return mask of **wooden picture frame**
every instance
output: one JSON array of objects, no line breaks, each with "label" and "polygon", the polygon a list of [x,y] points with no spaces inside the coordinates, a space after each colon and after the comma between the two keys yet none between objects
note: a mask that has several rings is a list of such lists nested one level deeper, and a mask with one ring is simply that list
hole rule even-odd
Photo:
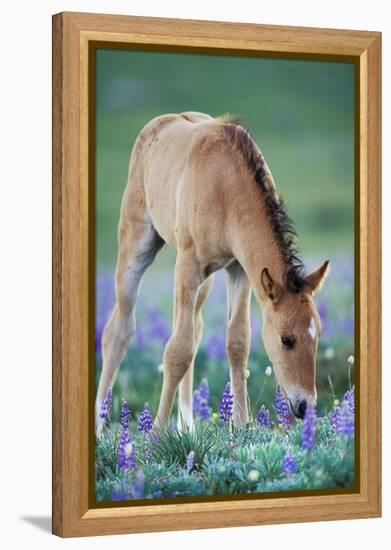
[{"label": "wooden picture frame", "polygon": [[[294,522],[378,517],[381,513],[381,155],[381,34],[376,32],[289,27],[74,13],[61,13],[53,17],[53,533],[63,537],[238,526]],[[91,325],[89,317],[89,302],[93,283],[89,269],[91,257],[93,213],[89,207],[93,191],[90,181],[94,168],[91,158],[90,130],[93,122],[90,112],[89,76],[91,69],[91,53],[96,45],[106,43],[143,48],[179,49],[183,51],[205,50],[304,59],[346,59],[356,64],[356,178],[359,188],[359,201],[356,205],[356,228],[360,228],[356,258],[359,275],[359,354],[360,371],[358,429],[359,482],[356,491],[343,494],[310,494],[303,496],[278,496],[218,501],[175,503],[127,507],[91,507],[90,502],[90,432],[93,428],[88,364],[91,358]]]}]

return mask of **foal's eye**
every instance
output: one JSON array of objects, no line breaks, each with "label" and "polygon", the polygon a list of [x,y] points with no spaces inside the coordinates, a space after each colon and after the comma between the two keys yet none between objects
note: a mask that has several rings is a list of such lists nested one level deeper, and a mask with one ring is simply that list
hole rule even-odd
[{"label": "foal's eye", "polygon": [[284,347],[288,349],[292,349],[294,347],[295,343],[294,339],[289,337],[281,337],[281,341]]}]

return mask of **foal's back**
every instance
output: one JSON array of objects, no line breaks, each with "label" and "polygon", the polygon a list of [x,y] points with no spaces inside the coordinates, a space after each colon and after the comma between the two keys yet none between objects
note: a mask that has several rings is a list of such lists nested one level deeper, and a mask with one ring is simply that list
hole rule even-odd
[{"label": "foal's back", "polygon": [[227,248],[224,227],[227,209],[226,201],[231,191],[227,187],[232,187],[237,180],[238,164],[234,157],[235,152],[224,131],[221,121],[206,114],[191,112],[187,113],[163,115],[150,121],[141,132],[135,145],[132,159],[133,169],[140,171],[141,164],[146,209],[154,227],[162,238],[175,248],[186,246],[196,242],[198,246],[216,250],[216,254]]}]

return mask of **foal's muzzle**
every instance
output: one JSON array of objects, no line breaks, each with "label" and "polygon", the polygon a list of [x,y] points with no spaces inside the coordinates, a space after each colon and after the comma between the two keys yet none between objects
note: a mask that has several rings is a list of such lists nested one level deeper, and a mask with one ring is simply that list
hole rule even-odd
[{"label": "foal's muzzle", "polygon": [[299,400],[301,401],[297,401],[294,405],[290,400],[290,405],[292,412],[296,418],[302,419],[304,418],[307,406],[307,401],[305,400]]}]

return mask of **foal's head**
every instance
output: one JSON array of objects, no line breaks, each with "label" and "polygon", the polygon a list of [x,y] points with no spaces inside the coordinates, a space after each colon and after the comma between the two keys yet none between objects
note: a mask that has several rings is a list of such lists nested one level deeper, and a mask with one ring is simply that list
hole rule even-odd
[{"label": "foal's head", "polygon": [[328,268],[328,260],[321,267],[303,279],[301,290],[294,291],[274,281],[267,268],[263,269],[261,276],[262,287],[266,296],[263,309],[263,339],[266,350],[273,365],[276,378],[288,400],[293,414],[299,418],[303,418],[308,403],[315,404],[316,400],[316,358],[318,339],[320,332],[320,319],[312,297],[313,293],[320,288],[327,274]]}]

